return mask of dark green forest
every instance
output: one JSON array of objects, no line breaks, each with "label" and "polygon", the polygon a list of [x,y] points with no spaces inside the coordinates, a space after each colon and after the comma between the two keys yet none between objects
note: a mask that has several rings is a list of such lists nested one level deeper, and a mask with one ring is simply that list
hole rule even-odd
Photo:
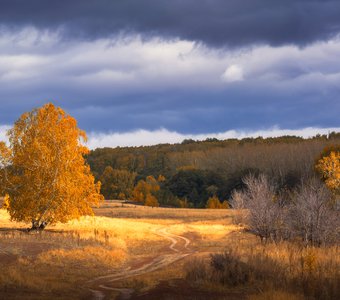
[{"label": "dark green forest", "polygon": [[214,138],[203,141],[185,140],[179,144],[161,144],[153,146],[104,148],[94,150],[87,156],[87,160],[96,179],[102,182],[102,192],[106,199],[126,199],[145,203],[148,194],[152,195],[161,206],[205,207],[209,198],[216,196],[220,201],[229,200],[233,190],[240,190],[244,187],[243,178],[250,174],[256,175],[265,174],[273,181],[278,191],[290,191],[300,184],[301,180],[315,176],[315,163],[325,148],[340,144],[340,133],[333,132],[327,135],[319,135],[306,139],[294,136],[285,136],[274,138],[254,138],[219,140]]}]

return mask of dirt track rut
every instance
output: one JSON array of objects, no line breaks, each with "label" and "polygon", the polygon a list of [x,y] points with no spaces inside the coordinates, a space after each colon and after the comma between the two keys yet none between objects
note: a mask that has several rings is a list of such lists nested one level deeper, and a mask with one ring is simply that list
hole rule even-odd
[{"label": "dirt track rut", "polygon": [[193,253],[194,252],[188,248],[191,242],[188,238],[168,232],[166,228],[162,228],[154,232],[154,233],[167,239],[171,242],[168,248],[175,253],[165,254],[155,257],[150,261],[141,265],[141,266],[134,268],[128,268],[121,272],[100,276],[88,281],[89,288],[95,300],[101,300],[106,298],[107,291],[116,291],[120,293],[120,299],[129,299],[135,290],[128,288],[115,288],[112,284],[117,281],[130,278],[134,276],[145,274],[160,269]]}]

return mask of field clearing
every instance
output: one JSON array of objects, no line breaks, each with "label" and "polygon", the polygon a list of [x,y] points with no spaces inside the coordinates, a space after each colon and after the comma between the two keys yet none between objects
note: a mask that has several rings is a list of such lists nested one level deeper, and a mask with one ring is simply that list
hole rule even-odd
[{"label": "field clearing", "polygon": [[[22,223],[11,222],[6,210],[0,210],[0,263],[3,271],[0,276],[0,288],[10,297],[14,292],[19,299],[25,299],[32,294],[32,299],[57,298],[61,296],[66,299],[89,297],[89,291],[86,287],[86,282],[95,277],[119,272],[134,265],[152,261],[156,253],[167,255],[164,266],[180,257],[171,257],[173,250],[169,246],[169,235],[174,234],[187,235],[194,238],[194,242],[190,246],[197,250],[199,246],[196,240],[205,245],[205,251],[209,252],[210,247],[212,252],[218,243],[218,239],[236,226],[231,225],[231,211],[201,210],[141,207],[113,201],[105,203],[101,208],[95,208],[95,217],[87,216],[62,224],[48,227],[44,232],[36,234],[28,234],[23,230],[30,225]],[[165,227],[167,232],[162,232]]]},{"label": "field clearing", "polygon": [[140,219],[160,219],[169,221],[174,220],[186,223],[190,223],[196,221],[213,221],[230,223],[230,222],[234,216],[240,213],[237,211],[226,209],[203,209],[181,208],[180,209],[161,207],[151,207],[126,203],[123,201],[110,200],[112,201],[105,201],[105,204],[98,208],[94,208],[95,215],[100,216],[105,216],[115,218]]},{"label": "field clearing", "polygon": [[[227,249],[234,251],[243,262],[254,264],[254,271],[257,267],[256,260],[263,263],[272,262],[269,268],[274,266],[279,273],[291,268],[292,277],[301,275],[301,272],[319,272],[319,280],[332,280],[332,289],[337,283],[340,263],[339,248],[313,250],[312,254],[289,244],[271,245],[262,245],[256,237],[244,230],[243,226],[235,225],[233,220],[244,212],[232,210],[153,208],[123,203],[119,201],[107,201],[99,208],[94,208],[95,216],[85,216],[67,223],[50,226],[43,232],[34,234],[25,232],[27,224],[11,222],[6,210],[0,210],[0,265],[2,271],[0,275],[0,299],[149,299],[249,299],[305,299],[301,292],[293,290],[285,293],[280,287],[274,286],[270,280],[261,288],[255,280],[243,286],[224,286],[207,278],[195,277],[195,269],[201,274],[200,266],[209,266],[210,254],[223,253]],[[302,258],[311,260],[304,268],[300,267]]]}]

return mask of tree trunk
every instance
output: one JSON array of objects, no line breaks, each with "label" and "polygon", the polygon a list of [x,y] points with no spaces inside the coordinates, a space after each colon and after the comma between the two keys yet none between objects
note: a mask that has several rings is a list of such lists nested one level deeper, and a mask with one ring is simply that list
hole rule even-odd
[{"label": "tree trunk", "polygon": [[31,226],[30,231],[34,230],[38,230],[39,226],[39,221],[37,220],[32,220],[32,228]]},{"label": "tree trunk", "polygon": [[41,224],[39,226],[39,230],[44,230],[48,223],[45,221],[41,222]]},{"label": "tree trunk", "polygon": [[44,230],[47,225],[47,222],[46,221],[42,221],[40,224],[39,220],[32,220],[32,227],[28,230],[29,232],[32,231],[40,231]]}]

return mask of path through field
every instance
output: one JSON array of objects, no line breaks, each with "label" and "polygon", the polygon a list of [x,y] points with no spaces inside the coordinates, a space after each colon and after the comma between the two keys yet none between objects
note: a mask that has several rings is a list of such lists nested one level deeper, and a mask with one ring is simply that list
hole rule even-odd
[{"label": "path through field", "polygon": [[116,291],[120,293],[120,299],[129,299],[135,290],[128,288],[118,288],[114,287],[114,283],[120,280],[131,278],[131,277],[148,273],[167,266],[195,252],[190,250],[189,247],[191,241],[186,237],[169,233],[166,228],[162,228],[154,232],[154,233],[167,239],[171,242],[168,248],[172,252],[168,254],[157,255],[150,260],[140,263],[135,267],[130,267],[121,272],[98,277],[88,281],[90,287],[89,289],[92,293],[93,299],[98,300],[105,299],[106,295],[109,291]]}]

